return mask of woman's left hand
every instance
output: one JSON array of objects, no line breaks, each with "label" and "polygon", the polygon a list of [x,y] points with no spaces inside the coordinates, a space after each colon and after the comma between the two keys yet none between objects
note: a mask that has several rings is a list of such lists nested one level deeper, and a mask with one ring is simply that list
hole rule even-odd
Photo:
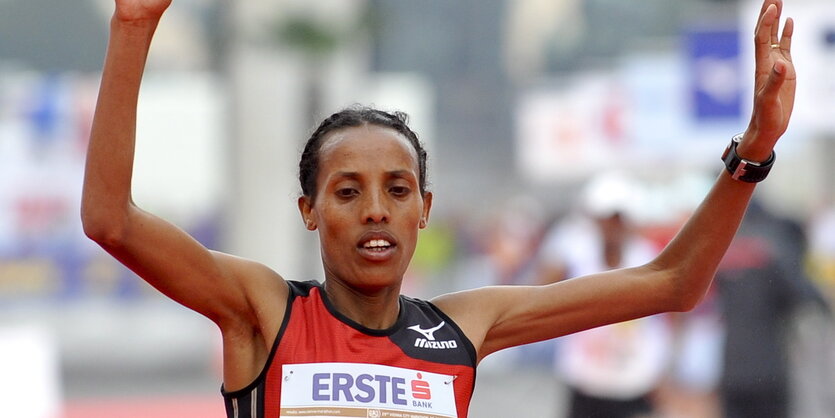
[{"label": "woman's left hand", "polygon": [[782,9],[782,0],[765,0],[761,9],[755,33],[755,79],[754,100],[752,117],[739,150],[740,155],[756,161],[763,161],[769,156],[774,145],[787,128],[794,104],[796,85],[796,73],[791,57],[791,45],[794,23],[791,18],[787,18],[780,35],[779,26]]}]

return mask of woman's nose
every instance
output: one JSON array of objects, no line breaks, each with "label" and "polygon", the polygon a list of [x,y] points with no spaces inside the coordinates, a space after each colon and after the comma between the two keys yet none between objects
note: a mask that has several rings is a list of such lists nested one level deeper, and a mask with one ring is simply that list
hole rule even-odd
[{"label": "woman's nose", "polygon": [[390,215],[388,210],[387,203],[382,193],[368,193],[366,199],[363,217],[364,223],[387,223]]}]

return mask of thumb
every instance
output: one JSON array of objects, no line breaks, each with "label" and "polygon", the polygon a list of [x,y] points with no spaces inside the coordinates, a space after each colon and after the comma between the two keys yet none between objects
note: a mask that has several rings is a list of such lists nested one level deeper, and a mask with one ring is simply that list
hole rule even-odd
[{"label": "thumb", "polygon": [[780,60],[776,60],[773,66],[771,73],[768,78],[763,90],[763,95],[768,95],[777,94],[786,76],[786,63]]}]

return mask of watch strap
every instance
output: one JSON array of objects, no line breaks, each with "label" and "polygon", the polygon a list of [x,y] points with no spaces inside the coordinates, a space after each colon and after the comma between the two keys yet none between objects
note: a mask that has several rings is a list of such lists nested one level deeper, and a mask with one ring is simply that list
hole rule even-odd
[{"label": "watch strap", "polygon": [[722,156],[723,161],[727,170],[731,175],[733,179],[751,183],[760,182],[766,178],[772,167],[777,154],[773,151],[767,160],[763,162],[756,162],[741,158],[737,153],[737,148],[743,134],[737,134],[732,138],[731,142],[725,150]]}]

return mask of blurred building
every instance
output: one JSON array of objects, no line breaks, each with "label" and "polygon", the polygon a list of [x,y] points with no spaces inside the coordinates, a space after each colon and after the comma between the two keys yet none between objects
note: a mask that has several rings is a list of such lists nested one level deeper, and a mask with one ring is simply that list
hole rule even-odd
[{"label": "blurred building", "polygon": [[[417,72],[428,80],[436,98],[434,112],[435,138],[431,138],[435,148],[430,156],[432,187],[437,193],[436,208],[440,212],[463,201],[493,203],[494,195],[482,192],[489,186],[494,191],[509,190],[517,181],[513,170],[495,170],[496,166],[510,168],[507,157],[513,154],[512,107],[515,100],[511,82],[504,69],[503,58],[504,21],[508,2],[500,0],[471,0],[451,2],[440,0],[414,2],[407,0],[375,0],[370,2],[373,19],[372,72]],[[463,155],[477,155],[477,158],[458,158]]]},{"label": "blurred building", "polygon": [[[61,401],[69,405],[68,416],[95,416],[72,408],[91,399],[118,398],[139,394],[154,396],[217,391],[217,336],[211,324],[157,294],[83,236],[79,210],[84,158],[113,3],[90,0],[67,2],[9,0],[0,3],[0,265],[0,352],[5,357],[14,356],[16,368],[2,367],[31,392],[39,394],[41,408],[7,412],[18,417],[54,416]],[[220,158],[226,127],[220,114],[224,100],[218,73],[221,53],[217,47],[216,3],[177,1],[159,31],[141,100],[139,136],[145,138],[170,136],[164,141],[144,140],[138,146],[134,193],[140,204],[177,223],[207,245],[216,248],[221,245],[225,162]],[[20,394],[3,390],[17,402],[27,402]]]}]

